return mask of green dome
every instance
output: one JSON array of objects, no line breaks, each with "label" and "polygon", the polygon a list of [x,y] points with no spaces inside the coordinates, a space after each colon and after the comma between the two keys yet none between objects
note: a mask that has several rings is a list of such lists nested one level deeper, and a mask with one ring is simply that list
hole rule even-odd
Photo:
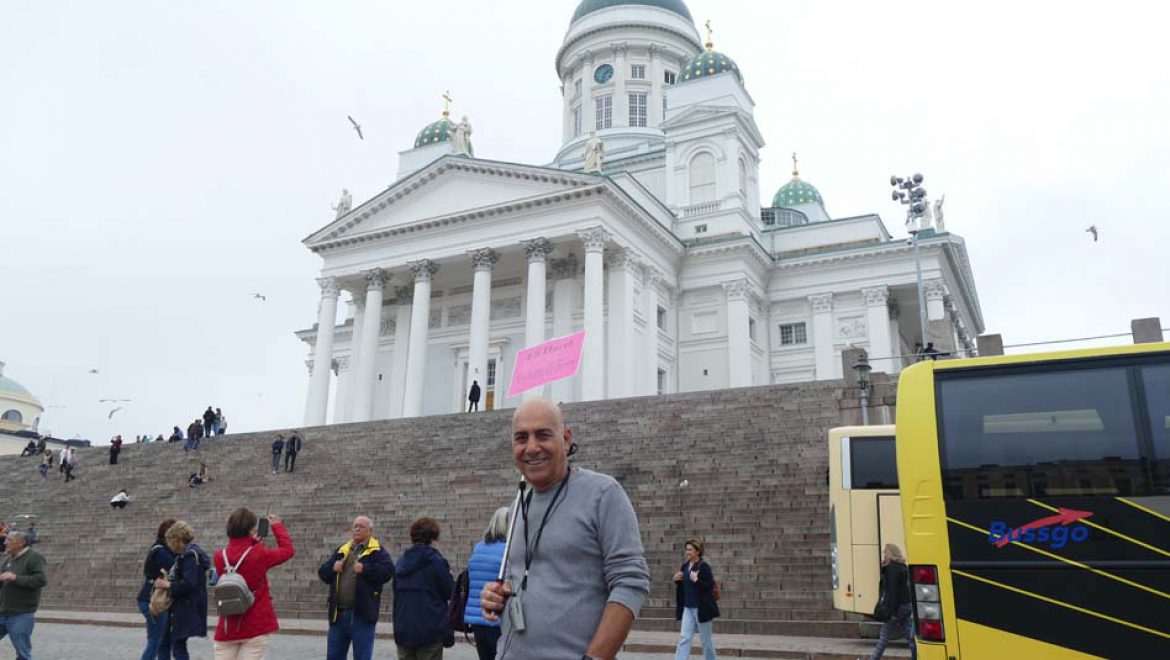
[{"label": "green dome", "polygon": [[812,185],[795,177],[777,191],[772,204],[773,208],[793,208],[799,205],[811,203],[823,203],[822,196],[813,185]]},{"label": "green dome", "polygon": [[610,7],[628,5],[644,5],[656,7],[676,13],[690,21],[694,21],[683,0],[582,0],[573,15],[571,22],[574,22],[586,15]]},{"label": "green dome", "polygon": [[27,398],[33,398],[32,394],[25,388],[15,381],[3,376],[0,376],[0,394],[12,394]]},{"label": "green dome", "polygon": [[687,81],[731,71],[742,83],[743,78],[738,66],[730,57],[713,50],[707,50],[690,61],[681,71],[681,80]]},{"label": "green dome", "polygon": [[417,148],[437,143],[445,142],[449,142],[456,127],[456,123],[452,122],[446,115],[443,118],[423,128],[419,133],[415,141],[414,147]]}]

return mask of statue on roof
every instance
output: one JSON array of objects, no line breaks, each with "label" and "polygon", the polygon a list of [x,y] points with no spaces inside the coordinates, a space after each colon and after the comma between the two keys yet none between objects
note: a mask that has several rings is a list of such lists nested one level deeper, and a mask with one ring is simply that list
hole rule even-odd
[{"label": "statue on roof", "polygon": [[933,204],[933,212],[936,231],[940,233],[946,232],[944,220],[943,207],[945,200],[945,194]]},{"label": "statue on roof", "polygon": [[352,196],[347,189],[343,189],[336,205],[330,208],[336,212],[335,218],[340,218],[349,212],[352,207]]},{"label": "statue on roof", "polygon": [[584,172],[601,172],[604,156],[604,144],[594,131],[586,145],[584,153]]},{"label": "statue on roof", "polygon": [[471,155],[471,148],[470,137],[472,133],[472,127],[468,120],[467,116],[463,116],[459,124],[457,124],[452,134],[451,140],[452,144],[452,152],[457,155]]}]

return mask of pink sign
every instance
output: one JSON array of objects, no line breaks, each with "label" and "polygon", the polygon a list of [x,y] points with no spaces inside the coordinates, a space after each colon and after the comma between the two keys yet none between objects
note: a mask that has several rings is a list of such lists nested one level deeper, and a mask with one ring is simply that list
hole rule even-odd
[{"label": "pink sign", "polygon": [[584,331],[545,342],[522,350],[517,354],[511,382],[507,395],[511,397],[555,381],[575,375],[579,369],[585,335]]}]

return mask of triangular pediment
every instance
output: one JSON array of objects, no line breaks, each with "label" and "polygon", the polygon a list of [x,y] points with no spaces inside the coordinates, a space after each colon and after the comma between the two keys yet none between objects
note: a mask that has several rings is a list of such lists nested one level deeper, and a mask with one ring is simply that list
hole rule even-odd
[{"label": "triangular pediment", "polygon": [[401,227],[469,210],[494,207],[511,202],[544,196],[602,182],[602,177],[545,168],[473,159],[456,156],[446,156],[397,182],[388,189],[308,237],[304,243],[311,248],[318,243]]},{"label": "triangular pediment", "polygon": [[743,111],[736,108],[725,106],[697,105],[683,111],[663,123],[661,127],[665,129],[721,116],[746,115]]}]

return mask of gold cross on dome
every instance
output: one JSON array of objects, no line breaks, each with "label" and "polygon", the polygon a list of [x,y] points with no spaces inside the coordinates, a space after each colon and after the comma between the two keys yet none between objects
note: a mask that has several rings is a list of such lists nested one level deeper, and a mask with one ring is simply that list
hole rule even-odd
[{"label": "gold cross on dome", "polygon": [[708,19],[705,24],[707,35],[706,46],[708,50],[713,50],[713,29],[711,25],[711,21]]},{"label": "gold cross on dome", "polygon": [[442,96],[445,102],[445,106],[443,112],[444,116],[448,116],[450,111],[450,105],[453,100],[450,95],[449,90],[447,90]]},{"label": "gold cross on dome", "polygon": [[793,170],[792,172],[794,179],[799,178],[798,164],[797,153],[793,152],[792,156],[793,166]]}]

